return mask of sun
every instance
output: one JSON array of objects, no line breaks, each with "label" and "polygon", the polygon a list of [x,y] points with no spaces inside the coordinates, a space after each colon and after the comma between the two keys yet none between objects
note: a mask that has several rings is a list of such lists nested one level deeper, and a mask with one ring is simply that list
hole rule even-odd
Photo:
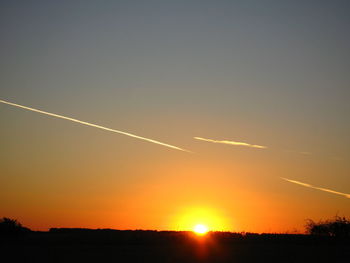
[{"label": "sun", "polygon": [[208,231],[208,227],[206,225],[200,224],[198,224],[194,226],[193,230],[196,234],[201,235],[203,235],[207,233]]},{"label": "sun", "polygon": [[191,231],[198,235],[204,235],[210,231],[229,231],[231,228],[231,223],[218,210],[208,207],[192,206],[188,206],[179,210],[178,215],[174,217],[173,222],[174,228],[178,231]]}]

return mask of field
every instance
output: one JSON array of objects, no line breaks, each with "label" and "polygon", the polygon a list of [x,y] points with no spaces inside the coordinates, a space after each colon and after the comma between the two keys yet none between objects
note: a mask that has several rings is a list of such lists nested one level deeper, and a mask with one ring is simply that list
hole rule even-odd
[{"label": "field", "polygon": [[337,238],[306,235],[278,234],[255,234],[247,233],[243,234],[223,232],[211,232],[203,236],[199,236],[191,232],[157,231],[144,231],[140,230],[134,231],[74,229],[52,229],[48,232],[31,232],[14,236],[0,236],[1,248],[1,258],[8,258],[5,262],[350,262],[350,240]]}]

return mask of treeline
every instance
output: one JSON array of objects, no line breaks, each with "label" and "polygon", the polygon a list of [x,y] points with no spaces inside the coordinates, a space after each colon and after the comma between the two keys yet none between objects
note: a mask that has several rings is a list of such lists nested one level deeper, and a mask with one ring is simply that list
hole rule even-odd
[{"label": "treeline", "polygon": [[[187,232],[183,231],[179,232],[175,231],[136,230],[124,230],[102,229],[92,230],[94,229],[76,228],[51,228],[48,233],[57,234],[65,234],[94,235],[107,236],[105,235],[125,237],[133,239],[152,237],[156,235],[158,238],[163,236],[168,238],[170,237],[175,239],[181,236],[182,238],[185,233],[190,236],[195,234],[190,231]],[[333,219],[316,222],[309,219],[305,225],[306,233],[312,236],[337,237],[342,238],[350,238],[350,220],[344,217],[335,216]],[[212,232],[208,234],[222,240],[229,239],[262,239],[266,238],[270,239],[282,238],[285,236],[289,238],[302,236],[301,235],[285,234],[266,234],[244,233],[218,232]],[[23,226],[16,220],[5,217],[0,220],[0,234],[5,235],[18,235],[32,232],[29,228]]]},{"label": "treeline", "polygon": [[314,221],[309,219],[306,225],[306,232],[312,235],[326,236],[345,237],[350,237],[350,222],[347,218],[343,217],[335,216],[335,218],[330,220],[315,222]]},{"label": "treeline", "polygon": [[25,227],[22,226],[17,220],[4,217],[5,218],[0,219],[0,234],[7,235],[13,235],[27,233],[32,231],[29,228]]}]

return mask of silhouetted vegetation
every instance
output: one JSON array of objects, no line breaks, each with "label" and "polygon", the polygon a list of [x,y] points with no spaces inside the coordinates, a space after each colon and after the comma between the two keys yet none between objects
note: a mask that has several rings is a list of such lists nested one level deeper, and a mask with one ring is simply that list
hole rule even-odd
[{"label": "silhouetted vegetation", "polygon": [[316,222],[310,219],[307,222],[306,227],[307,233],[311,234],[312,235],[327,236],[342,237],[350,237],[350,221],[344,217],[335,216],[335,218],[334,219]]},{"label": "silhouetted vegetation", "polygon": [[0,234],[7,235],[18,234],[27,233],[31,231],[30,229],[22,226],[17,220],[4,217],[1,219],[0,220]]},{"label": "silhouetted vegetation", "polygon": [[[220,232],[210,232],[203,236],[199,236],[190,231],[123,230],[102,229],[68,228],[52,228],[48,231],[31,231],[24,227],[15,219],[4,218],[0,221],[1,229],[17,229],[6,233],[16,233],[16,231],[30,231],[25,235],[0,235],[0,257],[5,258],[11,258],[10,262],[141,262],[231,262],[336,262],[347,262],[350,257],[350,238],[337,238],[333,235],[279,234],[267,234]],[[336,222],[348,225],[348,220],[336,217],[336,220],[321,222],[326,223]],[[312,226],[318,224],[313,222]]]}]

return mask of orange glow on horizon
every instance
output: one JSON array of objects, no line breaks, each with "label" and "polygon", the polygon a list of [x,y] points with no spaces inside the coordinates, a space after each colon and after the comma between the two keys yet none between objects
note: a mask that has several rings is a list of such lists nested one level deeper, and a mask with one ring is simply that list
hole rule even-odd
[{"label": "orange glow on horizon", "polygon": [[207,226],[206,226],[202,224],[198,224],[194,226],[193,231],[198,235],[204,235],[209,231]]},{"label": "orange glow on horizon", "polygon": [[230,229],[229,225],[222,216],[220,216],[218,212],[207,208],[189,208],[182,216],[178,221],[177,226],[178,224],[178,230],[185,231],[192,231],[198,234],[203,234],[207,233],[210,229],[210,231],[226,231]]}]

